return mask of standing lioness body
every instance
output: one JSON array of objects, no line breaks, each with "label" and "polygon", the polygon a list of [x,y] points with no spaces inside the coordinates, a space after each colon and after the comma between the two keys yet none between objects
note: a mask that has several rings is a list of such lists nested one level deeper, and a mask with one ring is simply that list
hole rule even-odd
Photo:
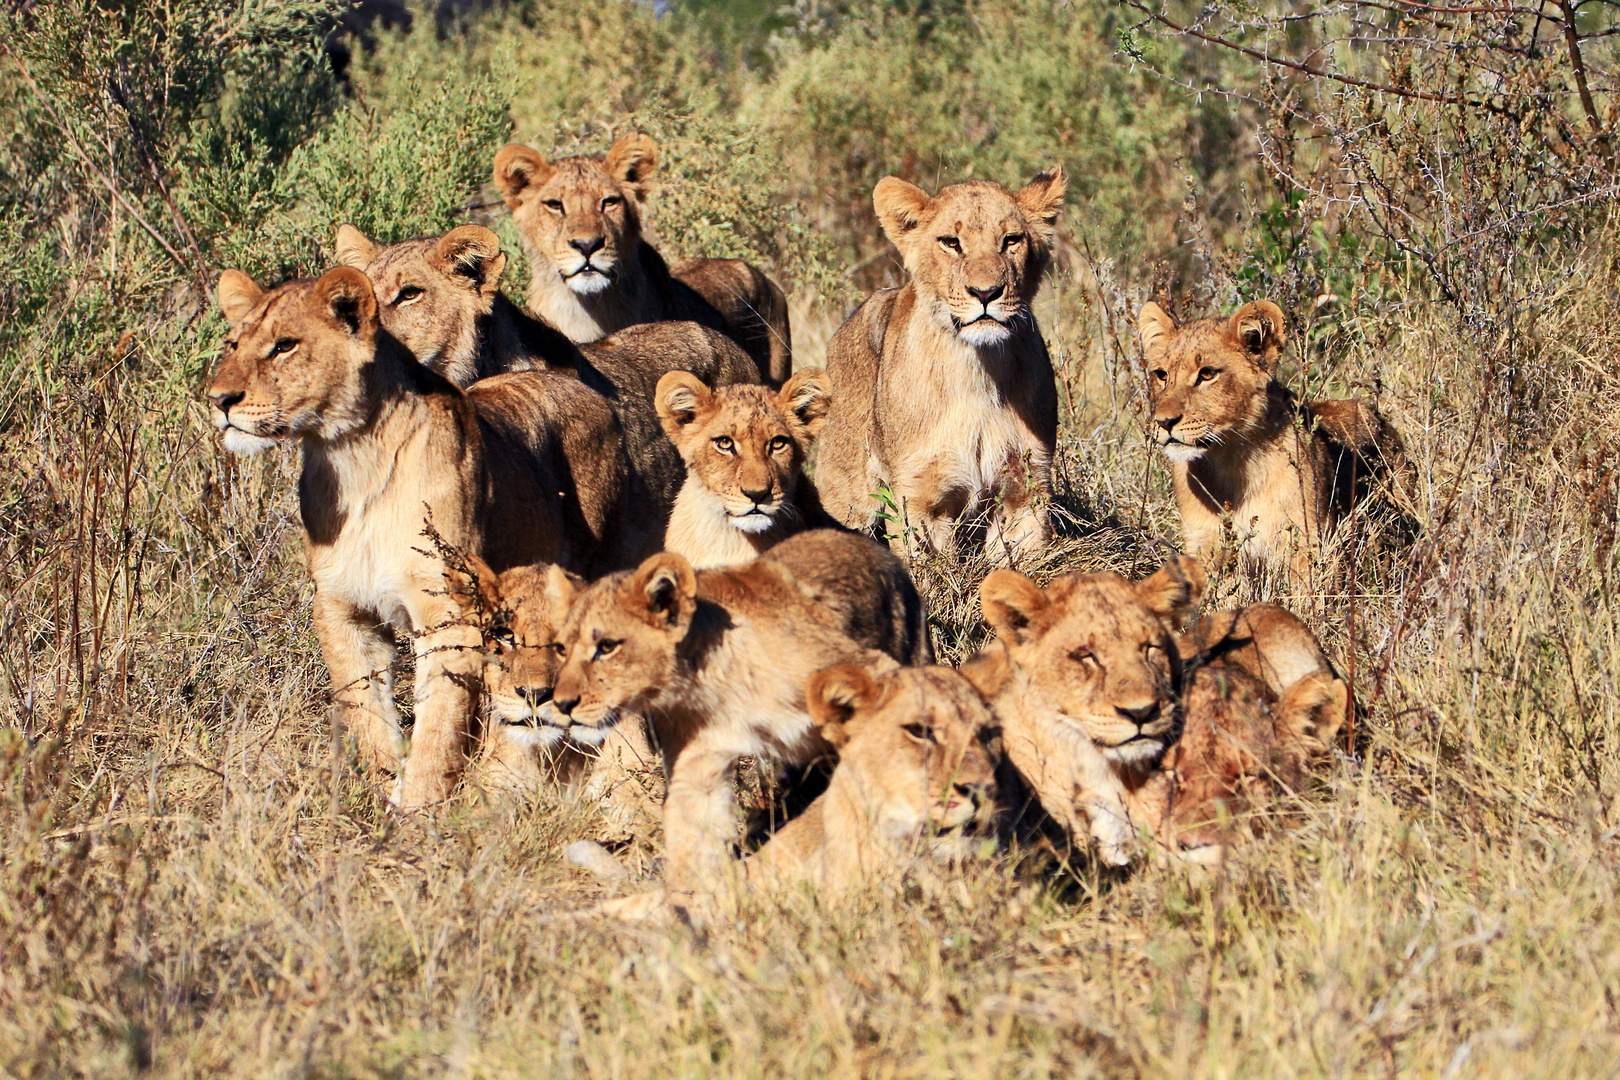
[{"label": "standing lioness body", "polygon": [[1029,552],[1051,535],[1046,503],[1057,430],[1057,400],[1053,368],[1031,309],[1047,259],[1066,183],[1062,168],[1055,167],[1015,193],[997,184],[974,180],[945,187],[935,198],[896,177],[885,178],[874,190],[874,204],[889,240],[900,250],[911,279],[904,287],[875,294],[852,315],[829,344],[827,363],[833,402],[820,442],[816,479],[827,510],[853,529],[870,530],[878,520],[880,490],[890,489],[902,515],[909,548],[948,549],[957,524],[987,516],[986,546],[993,558]]}]

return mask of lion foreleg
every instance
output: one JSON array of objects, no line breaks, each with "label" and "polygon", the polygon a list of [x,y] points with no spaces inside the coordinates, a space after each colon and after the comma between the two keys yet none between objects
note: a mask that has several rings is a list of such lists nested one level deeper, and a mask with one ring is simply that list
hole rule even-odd
[{"label": "lion foreleg", "polygon": [[712,891],[724,878],[728,860],[728,846],[734,838],[735,822],[733,787],[735,755],[712,750],[684,749],[671,764],[664,810],[664,828],[667,866],[666,881],[671,891]]},{"label": "lion foreleg", "polygon": [[329,669],[334,721],[355,734],[362,760],[370,767],[392,772],[398,771],[402,750],[402,735],[394,699],[391,666],[396,652],[386,627],[364,618],[351,605],[322,594],[318,589],[314,605],[314,621],[323,656]]},{"label": "lion foreleg", "polygon": [[450,622],[447,614],[434,623],[424,620],[426,626],[415,639],[416,668],[415,695],[416,719],[397,797],[402,806],[419,806],[442,800],[450,795],[464,768],[474,709],[481,693],[481,638],[476,628]]}]

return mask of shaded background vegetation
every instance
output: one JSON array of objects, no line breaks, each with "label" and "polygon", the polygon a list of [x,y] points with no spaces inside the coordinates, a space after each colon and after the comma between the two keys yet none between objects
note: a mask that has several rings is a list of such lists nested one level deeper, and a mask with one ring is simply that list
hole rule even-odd
[{"label": "shaded background vegetation", "polygon": [[[1615,21],[1607,2],[1058,3],[1047,0],[403,3],[26,1],[7,6],[0,52],[0,900],[0,1074],[675,1075],[1079,1075],[1602,1074],[1620,1047],[1620,931],[1616,927],[1616,438]],[[222,455],[198,397],[222,330],[208,288],[227,265],[269,280],[323,269],[339,221],[390,241],[483,219],[519,248],[486,183],[493,151],[512,138],[558,153],[600,149],[632,126],[657,136],[664,163],[651,228],[670,253],[746,255],[790,288],[800,363],[815,363],[842,315],[868,289],[900,280],[869,208],[872,183],[893,172],[929,187],[971,175],[1017,184],[1056,159],[1073,177],[1063,241],[1039,311],[1063,381],[1063,541],[1035,570],[1147,567],[1179,539],[1163,469],[1142,434],[1133,312],[1151,294],[1188,318],[1268,295],[1293,319],[1288,379],[1312,394],[1374,397],[1402,431],[1418,472],[1416,546],[1392,557],[1351,548],[1356,588],[1336,596],[1301,581],[1285,599],[1312,618],[1358,688],[1358,732],[1299,818],[1210,883],[1163,872],[1024,880],[993,864],[842,915],[793,899],[709,933],[622,930],[555,919],[596,894],[558,855],[599,824],[545,792],[519,808],[468,797],[433,819],[390,814],[329,742],[293,496],[295,451],[239,462]],[[920,568],[944,651],[957,660],[985,637],[971,601],[981,567],[957,561]],[[1251,599],[1265,589],[1218,573],[1218,602]]]}]

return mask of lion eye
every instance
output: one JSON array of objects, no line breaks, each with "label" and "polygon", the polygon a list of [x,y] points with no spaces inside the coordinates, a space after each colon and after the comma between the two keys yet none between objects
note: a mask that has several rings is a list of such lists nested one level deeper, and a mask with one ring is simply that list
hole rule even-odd
[{"label": "lion eye", "polygon": [[1069,654],[1070,658],[1077,663],[1088,664],[1100,667],[1100,663],[1097,659],[1093,651],[1088,648],[1082,647],[1074,650]]},{"label": "lion eye", "polygon": [[953,236],[943,236],[938,238],[941,245],[946,249],[955,253],[960,254],[962,249],[958,238]]},{"label": "lion eye", "polygon": [[516,639],[512,630],[508,627],[498,627],[490,631],[490,638],[499,650],[505,651],[516,646]]},{"label": "lion eye", "polygon": [[728,436],[719,436],[712,441],[714,445],[721,453],[730,454],[734,452],[734,441]]},{"label": "lion eye", "polygon": [[1025,238],[1024,234],[1010,234],[1004,238],[1002,245],[1003,251],[1007,251],[1024,242]]},{"label": "lion eye", "polygon": [[552,642],[542,648],[551,650],[559,660],[563,659],[566,655],[567,649],[565,644],[561,642]]},{"label": "lion eye", "polygon": [[933,728],[921,723],[911,723],[903,726],[904,733],[913,739],[922,742],[935,743],[937,741]]},{"label": "lion eye", "polygon": [[774,454],[783,452],[789,447],[789,440],[783,436],[776,436],[771,439],[768,445],[769,451]]},{"label": "lion eye", "polygon": [[399,291],[394,300],[395,306],[406,304],[416,300],[422,296],[424,292],[422,288],[415,286],[404,286]]},{"label": "lion eye", "polygon": [[606,196],[601,201],[601,208],[605,210],[621,204],[623,200],[618,196]]},{"label": "lion eye", "polygon": [[284,355],[291,352],[296,349],[299,343],[298,339],[286,338],[278,339],[272,350],[271,355]]},{"label": "lion eye", "polygon": [[1200,369],[1197,378],[1199,384],[1213,380],[1221,373],[1220,369],[1206,366]]},{"label": "lion eye", "polygon": [[616,653],[622,644],[622,640],[612,639],[603,639],[597,643],[593,659],[600,660],[611,656]]},{"label": "lion eye", "polygon": [[544,200],[543,205],[549,210],[554,213],[561,214],[564,210],[564,205],[562,201],[557,199]]},{"label": "lion eye", "polygon": [[1154,369],[1151,373],[1152,377],[1155,382],[1164,383],[1167,379],[1167,371],[1163,369]]}]

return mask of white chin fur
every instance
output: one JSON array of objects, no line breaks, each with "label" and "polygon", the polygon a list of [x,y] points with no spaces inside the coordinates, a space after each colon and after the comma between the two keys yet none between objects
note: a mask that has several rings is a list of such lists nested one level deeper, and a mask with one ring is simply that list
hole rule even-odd
[{"label": "white chin fur", "polygon": [[1124,765],[1152,764],[1165,750],[1164,744],[1157,740],[1135,740],[1125,744],[1105,749],[1103,753],[1107,760]]},{"label": "white chin fur", "polygon": [[277,441],[250,434],[240,429],[232,427],[225,430],[223,442],[227,452],[242,456],[253,456],[274,446]]},{"label": "white chin fur", "polygon": [[597,294],[608,289],[612,285],[612,281],[607,275],[594,270],[576,273],[566,279],[569,289],[577,295],[586,296]]},{"label": "white chin fur", "polygon": [[552,747],[563,739],[563,733],[560,729],[544,726],[533,726],[507,723],[502,729],[508,741],[520,747],[531,750],[538,750]]},{"label": "white chin fur", "polygon": [[752,534],[761,533],[768,530],[774,523],[773,519],[765,514],[749,514],[730,517],[730,521],[736,529],[745,533]]},{"label": "white chin fur", "polygon": [[605,740],[610,729],[603,727],[587,727],[579,725],[572,725],[568,728],[567,735],[568,740],[574,744],[589,747],[596,747],[601,745]]},{"label": "white chin fur", "polygon": [[1184,463],[1195,461],[1204,456],[1206,452],[1204,448],[1184,443],[1171,443],[1163,445],[1163,450],[1167,458],[1172,461]]},{"label": "white chin fur", "polygon": [[965,343],[976,348],[980,348],[999,345],[1007,341],[1011,336],[1011,331],[1005,326],[991,318],[983,318],[962,328],[958,333],[959,338]]}]

